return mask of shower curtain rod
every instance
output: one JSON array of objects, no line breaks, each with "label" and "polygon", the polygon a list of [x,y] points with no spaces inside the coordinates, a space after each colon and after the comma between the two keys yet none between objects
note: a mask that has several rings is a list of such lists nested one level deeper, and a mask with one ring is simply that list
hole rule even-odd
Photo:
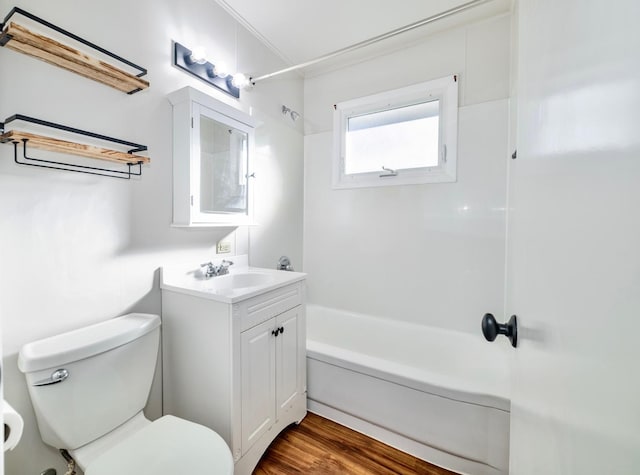
[{"label": "shower curtain rod", "polygon": [[410,24],[346,47],[305,62],[254,78],[250,78],[250,83],[254,85],[257,82],[285,73],[316,64],[359,49],[413,30],[426,25],[464,11],[479,5],[489,2],[493,0],[473,0],[466,3]]}]

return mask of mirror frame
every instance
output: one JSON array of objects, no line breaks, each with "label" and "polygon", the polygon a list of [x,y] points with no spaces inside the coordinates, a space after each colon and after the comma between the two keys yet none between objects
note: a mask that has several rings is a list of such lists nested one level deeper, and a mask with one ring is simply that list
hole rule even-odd
[{"label": "mirror frame", "polygon": [[216,112],[216,121],[247,133],[248,141],[248,156],[247,175],[251,176],[253,172],[253,163],[255,155],[255,129],[259,124],[257,120],[244,112],[188,86],[169,94],[168,98],[173,107],[173,216],[172,227],[200,227],[253,225],[253,177],[247,180],[247,213],[202,213],[198,204],[200,200],[200,148],[199,125],[200,117],[198,112],[201,106]]}]

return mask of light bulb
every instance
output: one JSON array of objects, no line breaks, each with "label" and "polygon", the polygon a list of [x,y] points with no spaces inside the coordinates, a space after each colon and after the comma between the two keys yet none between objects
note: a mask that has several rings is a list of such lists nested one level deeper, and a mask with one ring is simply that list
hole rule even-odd
[{"label": "light bulb", "polygon": [[228,77],[229,73],[229,69],[227,65],[223,62],[217,62],[214,66],[213,72],[215,76],[222,78]]},{"label": "light bulb", "polygon": [[204,64],[207,62],[206,57],[206,52],[203,46],[197,46],[197,47],[193,49],[190,56],[189,55],[189,60],[191,64],[197,63],[198,64]]},{"label": "light bulb", "polygon": [[243,89],[249,85],[249,79],[242,73],[237,73],[233,75],[232,81],[232,85],[239,89]]}]

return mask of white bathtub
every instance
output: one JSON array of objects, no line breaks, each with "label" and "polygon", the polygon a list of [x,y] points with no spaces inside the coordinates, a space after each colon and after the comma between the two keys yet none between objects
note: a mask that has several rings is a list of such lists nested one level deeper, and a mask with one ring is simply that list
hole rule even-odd
[{"label": "white bathtub", "polygon": [[308,398],[309,410],[348,426],[427,461],[460,473],[476,475],[508,474],[510,402],[508,392],[507,348],[499,343],[489,344],[483,339],[478,327],[478,336],[406,323],[399,323],[388,320],[312,305],[307,305],[307,344]]}]

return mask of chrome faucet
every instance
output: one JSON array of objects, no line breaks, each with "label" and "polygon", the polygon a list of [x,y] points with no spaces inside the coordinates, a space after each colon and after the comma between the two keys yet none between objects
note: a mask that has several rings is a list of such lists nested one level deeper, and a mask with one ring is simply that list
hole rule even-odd
[{"label": "chrome faucet", "polygon": [[215,265],[211,262],[201,264],[201,268],[203,268],[203,273],[206,278],[212,278],[210,277],[225,275],[229,273],[229,266],[233,265],[233,261],[223,260],[220,265]]}]

